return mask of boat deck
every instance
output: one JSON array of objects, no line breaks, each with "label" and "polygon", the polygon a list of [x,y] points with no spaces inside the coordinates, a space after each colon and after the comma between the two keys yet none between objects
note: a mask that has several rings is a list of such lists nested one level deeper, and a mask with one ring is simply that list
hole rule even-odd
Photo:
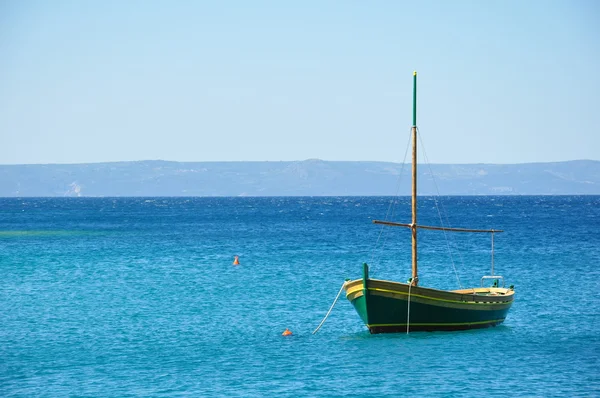
[{"label": "boat deck", "polygon": [[509,289],[503,288],[472,288],[470,289],[453,290],[452,292],[464,294],[473,294],[477,296],[503,296],[512,293],[513,291]]}]

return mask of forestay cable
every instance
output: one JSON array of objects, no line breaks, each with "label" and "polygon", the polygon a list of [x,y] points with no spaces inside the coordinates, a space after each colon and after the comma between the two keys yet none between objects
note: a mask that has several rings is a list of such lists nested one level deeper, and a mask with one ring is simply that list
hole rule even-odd
[{"label": "forestay cable", "polygon": [[[398,198],[401,186],[404,167],[405,169],[407,155],[410,147],[411,137],[409,134],[401,167],[399,177],[398,176],[395,192],[390,201],[386,215],[384,220],[393,219],[395,211],[395,205]],[[375,254],[384,231],[384,227],[382,226],[377,239],[375,245],[371,251],[370,264],[375,264]],[[388,234],[383,241],[379,249],[381,253],[385,245]]]}]

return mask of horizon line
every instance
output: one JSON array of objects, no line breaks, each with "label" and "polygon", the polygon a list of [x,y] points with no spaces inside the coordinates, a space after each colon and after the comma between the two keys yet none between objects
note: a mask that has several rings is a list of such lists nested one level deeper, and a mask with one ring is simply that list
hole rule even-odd
[{"label": "horizon line", "polygon": [[[78,165],[99,164],[124,163],[162,162],[167,163],[287,163],[310,162],[349,163],[381,163],[404,164],[401,162],[374,160],[328,160],[316,158],[310,158],[302,160],[220,160],[200,161],[196,160],[192,161],[184,161],[157,159],[129,160],[109,161],[76,162],[34,163],[1,163],[0,166],[53,166],[70,165],[74,166]],[[592,159],[574,159],[570,160],[544,161],[534,161],[511,163],[489,163],[479,162],[457,163],[446,163],[442,162],[436,163],[420,162],[417,164],[442,165],[513,165],[536,164],[561,163],[580,162],[600,162],[600,160]]]}]

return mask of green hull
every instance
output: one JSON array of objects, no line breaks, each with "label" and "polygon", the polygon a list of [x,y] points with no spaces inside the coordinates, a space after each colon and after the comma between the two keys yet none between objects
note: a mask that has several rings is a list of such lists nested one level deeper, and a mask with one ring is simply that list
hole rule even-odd
[{"label": "green hull", "polygon": [[508,289],[494,288],[486,289],[482,288],[451,292],[412,286],[409,297],[409,288],[407,284],[385,281],[366,279],[366,290],[364,280],[349,281],[346,290],[348,298],[371,333],[384,333],[407,332],[407,323],[409,331],[439,331],[461,330],[483,328],[495,326],[503,322],[512,304],[514,291]]}]

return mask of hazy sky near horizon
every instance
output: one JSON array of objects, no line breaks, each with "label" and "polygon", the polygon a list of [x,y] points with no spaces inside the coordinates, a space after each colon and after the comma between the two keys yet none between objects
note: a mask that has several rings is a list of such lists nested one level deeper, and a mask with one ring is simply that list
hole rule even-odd
[{"label": "hazy sky near horizon", "polygon": [[418,125],[430,163],[511,163],[589,159],[600,160],[600,2],[592,0],[554,1],[296,1],[91,1],[6,0],[0,3],[0,164],[101,162],[155,159],[179,161],[344,160],[403,161],[412,122],[412,71],[418,70]]}]

